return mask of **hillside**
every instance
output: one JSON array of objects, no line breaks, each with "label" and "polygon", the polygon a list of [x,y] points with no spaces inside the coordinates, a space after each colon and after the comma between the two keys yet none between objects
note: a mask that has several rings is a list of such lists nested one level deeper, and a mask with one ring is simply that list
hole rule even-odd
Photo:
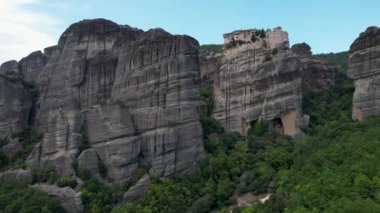
[{"label": "hillside", "polygon": [[221,53],[222,51],[223,45],[221,44],[210,44],[208,45],[201,45],[199,49],[199,53],[201,57],[205,57],[213,54]]},{"label": "hillside", "polygon": [[348,59],[348,51],[342,51],[344,52],[334,53],[330,53],[318,54],[312,55],[315,57],[325,61],[330,64],[333,65],[335,65],[339,71],[339,72],[343,73],[347,71]]}]

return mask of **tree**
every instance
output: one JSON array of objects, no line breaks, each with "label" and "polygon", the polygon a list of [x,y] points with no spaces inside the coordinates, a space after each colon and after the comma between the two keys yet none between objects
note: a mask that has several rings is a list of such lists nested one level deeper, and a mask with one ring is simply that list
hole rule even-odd
[{"label": "tree", "polygon": [[10,182],[4,182],[0,183],[0,212],[58,212],[56,213],[64,212],[58,201],[50,198],[47,193],[34,189],[28,188],[27,185],[18,181],[14,181]]},{"label": "tree", "polygon": [[266,36],[265,30],[263,29],[260,30],[260,36],[259,34],[260,38],[265,38]]},{"label": "tree", "polygon": [[254,44],[257,40],[257,38],[254,33],[253,35],[252,33],[251,40]]},{"label": "tree", "polygon": [[205,102],[207,107],[207,116],[211,116],[212,113],[214,109],[214,100],[213,87],[211,86],[205,86],[200,88],[200,96],[201,100]]}]

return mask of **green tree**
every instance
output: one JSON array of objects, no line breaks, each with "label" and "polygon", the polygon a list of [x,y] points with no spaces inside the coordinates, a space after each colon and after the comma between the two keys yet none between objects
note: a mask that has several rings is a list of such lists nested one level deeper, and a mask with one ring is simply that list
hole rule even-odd
[{"label": "green tree", "polygon": [[58,201],[50,198],[47,194],[43,192],[36,189],[31,189],[25,184],[18,181],[11,182],[4,182],[0,183],[0,212],[53,212],[58,212],[56,213],[64,212]]},{"label": "green tree", "polygon": [[257,40],[257,38],[255,34],[252,34],[251,39],[251,40],[254,44]]}]

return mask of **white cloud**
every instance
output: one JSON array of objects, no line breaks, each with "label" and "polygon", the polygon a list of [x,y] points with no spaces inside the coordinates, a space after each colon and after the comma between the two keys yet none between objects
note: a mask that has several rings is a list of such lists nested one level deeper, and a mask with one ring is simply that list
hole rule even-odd
[{"label": "white cloud", "polygon": [[45,14],[41,14],[36,11],[29,9],[31,5],[41,3],[41,0],[0,0],[0,64],[8,60],[14,59],[19,60],[23,57],[34,51],[43,49],[44,48],[56,44],[56,40],[55,36],[48,33],[45,29],[50,29],[55,28],[59,24],[58,20]]}]

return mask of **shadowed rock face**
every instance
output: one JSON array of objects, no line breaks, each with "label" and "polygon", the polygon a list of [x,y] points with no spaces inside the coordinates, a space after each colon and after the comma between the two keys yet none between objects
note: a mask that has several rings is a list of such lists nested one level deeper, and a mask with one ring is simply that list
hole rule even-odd
[{"label": "shadowed rock face", "polygon": [[14,60],[3,63],[0,68],[0,139],[9,137],[12,132],[17,132],[28,126],[32,120],[33,102],[34,98],[29,90],[28,86],[24,83],[26,82],[31,85],[30,83],[35,82],[37,79],[39,74],[44,67],[48,58],[40,51],[36,51],[24,58],[19,62]]},{"label": "shadowed rock face", "polygon": [[272,59],[266,61],[265,57],[272,50],[264,49],[243,48],[245,46],[234,49],[224,51],[221,63],[221,69],[216,75],[214,86],[216,109],[214,115],[216,119],[220,121],[227,131],[238,131],[245,135],[252,121],[259,120],[273,121],[274,128],[279,120],[280,125],[279,130],[286,135],[295,135],[299,133],[302,93],[302,86],[300,70],[300,63],[292,52],[286,48],[279,48],[278,53],[274,55]]},{"label": "shadowed rock face", "polygon": [[20,60],[19,65],[20,72],[24,81],[29,82],[37,82],[38,77],[40,73],[44,67],[48,59],[49,58],[40,51],[37,51],[30,54],[26,57]]},{"label": "shadowed rock face", "polygon": [[[37,128],[45,133],[43,141],[34,150],[28,159],[28,164],[55,167],[59,174],[69,176],[75,174],[71,164],[76,158],[80,159],[80,167],[97,169],[98,160],[106,166],[108,181],[121,181],[129,179],[136,168],[143,168],[158,176],[166,176],[179,175],[192,170],[203,153],[202,134],[198,112],[200,75],[198,57],[198,42],[189,36],[174,36],[161,29],[154,29],[146,32],[127,26],[121,26],[103,19],[81,21],[72,25],[61,36],[58,45],[49,50],[50,59],[39,75],[40,95],[37,103],[36,124]],[[80,152],[79,147],[84,140],[88,141],[91,151]],[[90,172],[95,177],[99,177],[97,170]]]},{"label": "shadowed rock face", "polygon": [[209,85],[213,85],[215,77],[215,73],[216,73],[220,70],[222,54],[214,54],[216,55],[206,56],[207,57],[201,56],[200,59],[200,65],[201,75],[202,85],[209,86]]},{"label": "shadowed rock face", "polygon": [[335,85],[338,79],[338,72],[336,68],[328,65],[323,61],[312,57],[311,49],[309,45],[305,43],[299,43],[301,44],[296,44],[291,47],[291,50],[294,52],[301,63],[302,85],[302,90],[303,94],[310,92],[314,92],[319,91],[326,90],[330,88]]},{"label": "shadowed rock face", "polygon": [[30,114],[32,107],[32,97],[30,93],[25,89],[21,81],[21,77],[19,72],[18,65],[16,61],[8,61],[10,62],[3,63],[0,68],[0,140],[9,137],[12,132],[16,132],[21,131],[23,127],[27,126]]},{"label": "shadowed rock face", "polygon": [[355,83],[355,90],[353,100],[353,105],[352,118],[355,120],[360,120],[367,117],[375,115],[380,115],[380,42],[380,28],[376,27],[369,27],[365,32],[361,33],[359,37],[354,41],[350,48],[349,55],[349,62],[347,74],[348,74],[349,78],[353,79]]}]

